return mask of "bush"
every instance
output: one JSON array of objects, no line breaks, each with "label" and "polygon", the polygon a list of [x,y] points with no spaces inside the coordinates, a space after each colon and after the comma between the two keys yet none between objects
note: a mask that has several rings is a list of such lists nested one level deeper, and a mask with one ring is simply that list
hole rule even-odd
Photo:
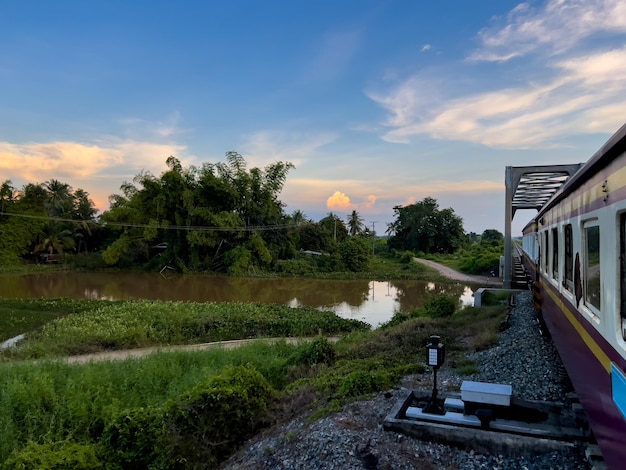
[{"label": "bush", "polygon": [[102,441],[103,454],[110,463],[129,469],[186,467],[193,468],[214,468],[225,459],[246,439],[252,436],[263,422],[269,404],[275,397],[273,388],[259,372],[242,366],[226,368],[222,373],[197,386],[190,392],[159,407],[134,410],[121,416],[105,430]]},{"label": "bush", "polygon": [[95,448],[90,445],[85,445],[69,442],[56,442],[44,444],[30,443],[17,454],[6,460],[1,468],[8,470],[13,469],[61,470],[73,469],[76,470],[96,470],[105,468],[103,464],[96,455]]},{"label": "bush", "polygon": [[125,413],[107,427],[100,442],[103,457],[106,461],[115,463],[124,469],[133,469],[164,468],[166,457],[166,435],[164,423],[164,415],[162,407],[138,408]]},{"label": "bush", "polygon": [[457,301],[449,296],[439,295],[428,298],[426,301],[423,308],[427,316],[434,318],[438,318],[449,317],[453,315],[457,306]]},{"label": "bush", "polygon": [[335,360],[337,355],[334,347],[325,337],[319,337],[307,343],[300,348],[289,361],[292,364],[298,364],[311,365],[323,363],[323,364],[332,365]]},{"label": "bush", "polygon": [[276,262],[276,268],[278,272],[290,275],[297,276],[306,276],[317,272],[317,266],[313,263],[305,259],[296,259],[292,260],[280,260]]},{"label": "bush", "polygon": [[369,262],[371,247],[364,239],[356,237],[350,237],[339,244],[339,250],[342,260],[349,271],[358,272],[367,270]]},{"label": "bush", "polygon": [[219,462],[223,461],[243,442],[256,432],[265,418],[268,407],[275,397],[273,389],[260,373],[242,366],[227,368],[223,373],[196,387],[185,397],[166,404],[167,422],[167,440],[175,461],[184,461],[189,467],[215,468]]},{"label": "bush", "polygon": [[406,264],[407,264],[411,263],[416,256],[415,255],[412,251],[404,251],[400,256],[400,262]]},{"label": "bush", "polygon": [[391,387],[397,378],[392,372],[385,370],[373,370],[371,371],[357,370],[347,376],[340,386],[336,395],[340,398],[357,397],[388,389]]}]

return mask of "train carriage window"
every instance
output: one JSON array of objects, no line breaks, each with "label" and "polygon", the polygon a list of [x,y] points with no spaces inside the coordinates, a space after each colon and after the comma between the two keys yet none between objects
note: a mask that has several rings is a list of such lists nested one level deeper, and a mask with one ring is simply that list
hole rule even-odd
[{"label": "train carriage window", "polygon": [[601,290],[600,267],[600,227],[596,225],[584,227],[585,241],[585,260],[583,276],[584,276],[584,299],[586,304],[594,307],[600,311],[601,305]]},{"label": "train carriage window", "polygon": [[557,227],[551,230],[552,234],[552,275],[553,279],[558,279],[559,259],[558,231]]},{"label": "train carriage window", "polygon": [[572,226],[573,225],[569,224],[564,226],[564,278],[563,283],[566,289],[573,293],[573,235]]}]

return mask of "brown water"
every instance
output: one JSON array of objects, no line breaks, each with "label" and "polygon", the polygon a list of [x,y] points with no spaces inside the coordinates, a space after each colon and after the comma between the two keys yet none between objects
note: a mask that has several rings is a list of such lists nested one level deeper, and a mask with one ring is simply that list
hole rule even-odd
[{"label": "brown water", "polygon": [[188,275],[170,274],[165,277],[157,273],[136,272],[92,273],[69,272],[12,276],[0,276],[0,297],[11,298],[53,298],[60,297],[115,300],[128,299],[150,299],[207,302],[219,302],[232,301],[285,304],[292,306],[309,306],[331,310],[345,318],[362,320],[375,327],[388,320],[398,311],[407,312],[422,306],[426,298],[433,293],[447,294],[459,298],[460,304],[473,304],[472,289],[464,284],[438,284],[421,281],[326,280],[298,278],[244,278],[222,277],[199,274]]}]

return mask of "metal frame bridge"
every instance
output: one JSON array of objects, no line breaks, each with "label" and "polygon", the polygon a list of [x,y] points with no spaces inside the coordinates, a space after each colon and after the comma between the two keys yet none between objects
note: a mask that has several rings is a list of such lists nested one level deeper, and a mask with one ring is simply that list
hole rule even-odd
[{"label": "metal frame bridge", "polygon": [[533,209],[540,210],[558,190],[583,164],[535,166],[527,166],[519,167],[507,166],[505,172],[505,232],[503,288],[511,288],[513,256],[512,249],[511,224],[515,213],[518,209]]}]

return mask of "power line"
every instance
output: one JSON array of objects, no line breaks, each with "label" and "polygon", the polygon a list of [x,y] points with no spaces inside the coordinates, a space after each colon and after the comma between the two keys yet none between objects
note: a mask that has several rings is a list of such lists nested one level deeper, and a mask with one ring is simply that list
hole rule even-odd
[{"label": "power line", "polygon": [[102,222],[94,220],[59,218],[26,214],[20,214],[0,212],[0,216],[6,216],[47,221],[74,223],[78,224],[88,222],[103,228],[110,227],[147,228],[153,228],[167,230],[200,231],[223,232],[244,232],[267,231],[278,230],[297,227],[295,223],[260,226],[232,227],[202,226],[161,225],[127,223],[119,222],[110,222],[106,221]]}]

